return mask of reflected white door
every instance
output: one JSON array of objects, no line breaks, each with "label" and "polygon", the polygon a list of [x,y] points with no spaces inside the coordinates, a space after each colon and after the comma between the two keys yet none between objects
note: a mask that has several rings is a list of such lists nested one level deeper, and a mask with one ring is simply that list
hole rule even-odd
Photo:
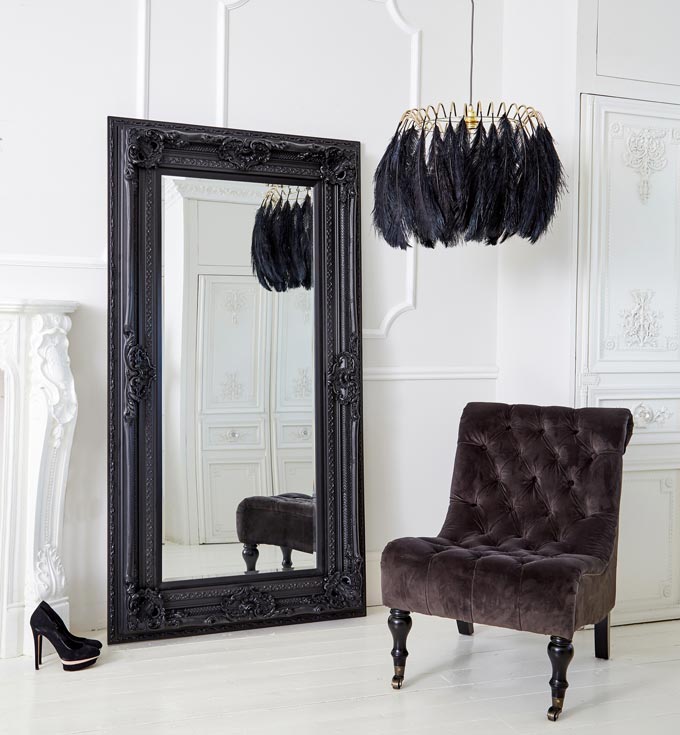
[{"label": "reflected white door", "polygon": [[197,372],[198,477],[199,533],[201,543],[237,542],[234,510],[243,497],[271,494],[269,462],[269,392],[270,354],[268,334],[271,295],[260,286],[255,277],[234,275],[199,275],[198,279]]}]

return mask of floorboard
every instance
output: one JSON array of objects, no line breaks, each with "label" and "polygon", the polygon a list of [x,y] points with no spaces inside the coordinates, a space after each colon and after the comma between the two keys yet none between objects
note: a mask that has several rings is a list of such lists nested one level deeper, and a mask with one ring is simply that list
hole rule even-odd
[{"label": "floorboard", "polygon": [[391,688],[390,640],[384,610],[372,608],[366,618],[157,642],[104,647],[100,661],[91,670],[65,673],[54,656],[48,657],[40,671],[34,672],[31,657],[0,661],[0,735],[72,735],[83,733],[139,735],[209,734],[282,735],[316,734],[425,735],[459,731],[469,735],[560,733],[662,735],[680,732],[680,621],[613,628],[611,661],[594,659],[592,630],[577,632],[565,711],[558,723],[549,723],[544,715],[549,703],[547,637],[476,625],[474,637],[459,636],[454,622],[415,614],[404,688],[396,693]]}]

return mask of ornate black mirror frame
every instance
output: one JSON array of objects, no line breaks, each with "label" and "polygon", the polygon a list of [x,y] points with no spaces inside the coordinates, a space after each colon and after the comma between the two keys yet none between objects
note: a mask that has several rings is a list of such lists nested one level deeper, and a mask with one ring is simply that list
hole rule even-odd
[{"label": "ornate black mirror frame", "polygon": [[[109,118],[109,431],[108,641],[114,643],[365,615],[363,518],[360,269],[359,222],[359,143],[121,118]],[[317,502],[317,569],[209,579],[162,582],[161,557],[162,456],[161,451],[161,176],[165,174],[265,182],[304,183],[314,188],[315,427]]]}]

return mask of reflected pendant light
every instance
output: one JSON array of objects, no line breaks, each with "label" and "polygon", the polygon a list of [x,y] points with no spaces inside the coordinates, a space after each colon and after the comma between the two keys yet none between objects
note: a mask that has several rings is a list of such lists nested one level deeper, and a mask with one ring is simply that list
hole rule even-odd
[{"label": "reflected pendant light", "polygon": [[256,213],[252,236],[251,255],[253,272],[266,290],[280,292],[299,287],[310,289],[312,284],[312,203],[309,188],[276,184],[269,187]]},{"label": "reflected pendant light", "polygon": [[412,241],[432,249],[438,241],[448,248],[465,241],[476,241],[494,245],[514,235],[536,242],[547,230],[556,211],[564,185],[563,169],[552,138],[541,114],[531,106],[501,103],[496,109],[493,104],[471,103],[474,53],[474,0],[471,0],[470,102],[462,106],[461,114],[453,102],[447,111],[442,103],[405,112],[375,172],[373,222],[378,233],[394,248],[407,249]]}]

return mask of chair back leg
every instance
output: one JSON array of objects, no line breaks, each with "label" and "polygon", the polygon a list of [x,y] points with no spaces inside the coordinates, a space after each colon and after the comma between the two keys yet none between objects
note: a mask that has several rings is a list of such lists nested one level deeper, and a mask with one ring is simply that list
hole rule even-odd
[{"label": "chair back leg", "polygon": [[467,636],[473,635],[474,631],[473,623],[465,622],[466,621],[456,620],[457,624],[458,630],[461,635],[469,635]]},{"label": "chair back leg", "polygon": [[282,554],[282,568],[289,569],[293,567],[292,560],[292,549],[288,547],[282,546],[280,547]]},{"label": "chair back leg", "polygon": [[391,609],[388,619],[388,626],[392,635],[393,643],[393,648],[391,652],[394,664],[394,675],[392,679],[392,689],[400,689],[404,679],[405,665],[408,654],[406,643],[407,638],[412,626],[412,619],[409,611],[395,609]]},{"label": "chair back leg", "polygon": [[595,624],[594,629],[595,655],[598,658],[607,660],[610,656],[610,615],[607,615],[603,620]]}]

